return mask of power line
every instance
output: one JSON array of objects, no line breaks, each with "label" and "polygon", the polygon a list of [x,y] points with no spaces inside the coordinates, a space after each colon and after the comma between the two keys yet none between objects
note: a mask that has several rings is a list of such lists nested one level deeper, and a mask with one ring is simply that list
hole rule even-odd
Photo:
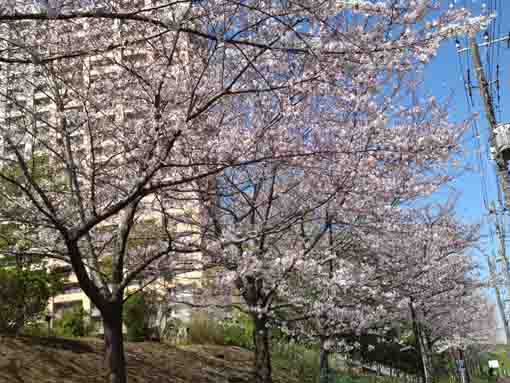
[{"label": "power line", "polygon": [[[484,151],[482,148],[480,129],[478,125],[478,121],[474,118],[472,125],[472,130],[474,138],[475,150],[475,159],[476,159],[480,176],[481,189],[482,209],[485,208],[486,211],[490,211],[489,202],[487,180],[487,172],[486,161],[484,161],[485,156],[483,155]],[[471,89],[472,87],[471,82],[470,71],[469,67],[465,72],[462,57],[463,55],[458,54],[458,70],[460,73],[460,77],[463,82],[464,93],[469,116],[473,115],[472,107],[473,101]],[[468,64],[469,60],[467,60]]]}]

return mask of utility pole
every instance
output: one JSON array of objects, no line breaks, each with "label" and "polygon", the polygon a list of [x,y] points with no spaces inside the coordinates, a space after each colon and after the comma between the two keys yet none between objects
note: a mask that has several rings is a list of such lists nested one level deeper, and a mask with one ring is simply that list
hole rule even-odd
[{"label": "utility pole", "polygon": [[[469,37],[469,46],[472,56],[479,88],[484,103],[484,107],[490,130],[489,140],[494,159],[496,163],[498,182],[503,193],[503,199],[498,192],[499,205],[505,213],[510,208],[510,177],[508,171],[508,165],[507,161],[510,160],[510,124],[502,124],[498,125],[494,108],[492,96],[489,87],[483,68],[477,43],[475,37]],[[498,211],[493,201],[491,206],[491,210],[495,215],[496,232],[499,244],[499,255],[503,262],[504,275],[506,282],[506,286],[510,287],[510,264],[506,252],[505,228],[500,222],[498,218]],[[489,256],[488,259],[490,274],[494,284],[498,306],[502,319],[507,343],[510,343],[510,332],[508,320],[505,313],[504,302],[501,291],[496,281],[497,270],[495,261]],[[510,34],[508,37],[492,41],[488,41],[483,45],[488,45],[504,41],[510,42]],[[459,53],[467,48],[458,51]]]},{"label": "utility pole", "polygon": [[496,235],[497,235],[499,242],[499,256],[503,263],[503,271],[509,287],[510,287],[510,262],[506,252],[506,244],[505,231],[503,226],[499,220],[497,211],[496,211],[494,202],[492,202],[492,208],[494,212],[495,216]]},{"label": "utility pole", "polygon": [[490,143],[495,152],[494,158],[496,163],[498,181],[503,192],[504,210],[510,210],[510,178],[508,172],[508,166],[507,161],[510,154],[510,146],[506,147],[503,142],[506,137],[510,138],[506,129],[508,125],[498,125],[497,122],[492,99],[481,61],[479,52],[479,48],[474,37],[470,37],[469,42],[478,83],[483,101],[487,119],[490,127]]},{"label": "utility pole", "polygon": [[[496,296],[497,303],[503,323],[507,345],[510,343],[510,333],[509,322],[505,310],[504,300],[502,296],[502,293],[498,285],[497,278],[497,263],[495,255],[492,257],[488,256],[488,262],[489,270]],[[494,201],[491,205],[495,215],[496,234],[499,241],[499,248],[498,250],[500,259],[503,261],[503,271],[506,282],[506,286],[508,287],[510,282],[510,266],[508,257],[506,251],[506,244],[504,231],[498,218],[498,216]]]},{"label": "utility pole", "polygon": [[502,320],[505,333],[506,343],[508,344],[510,341],[510,329],[508,320],[505,313],[504,301],[496,279],[497,279],[496,264],[495,257],[487,256],[488,265],[489,267],[489,271],[493,286],[495,291],[497,304],[501,315]]}]

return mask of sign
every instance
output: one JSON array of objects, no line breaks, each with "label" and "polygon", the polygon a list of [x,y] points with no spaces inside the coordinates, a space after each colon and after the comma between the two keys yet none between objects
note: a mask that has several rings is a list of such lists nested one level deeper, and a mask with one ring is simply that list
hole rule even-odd
[{"label": "sign", "polygon": [[489,368],[497,368],[495,369],[499,368],[499,364],[498,360],[489,360],[488,363]]}]

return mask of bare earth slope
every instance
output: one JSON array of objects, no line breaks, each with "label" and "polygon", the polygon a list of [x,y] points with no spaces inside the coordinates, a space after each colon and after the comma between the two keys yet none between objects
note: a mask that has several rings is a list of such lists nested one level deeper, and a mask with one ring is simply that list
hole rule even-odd
[{"label": "bare earth slope", "polygon": [[[213,346],[189,346],[177,348],[169,345],[154,343],[127,343],[126,349],[129,378],[129,383],[248,383],[253,381],[251,367],[252,353],[241,348]],[[102,340],[74,340],[54,338],[22,337],[0,336],[0,383],[92,383],[105,381],[102,368]],[[297,382],[289,377],[286,371],[277,371],[275,382]]]}]

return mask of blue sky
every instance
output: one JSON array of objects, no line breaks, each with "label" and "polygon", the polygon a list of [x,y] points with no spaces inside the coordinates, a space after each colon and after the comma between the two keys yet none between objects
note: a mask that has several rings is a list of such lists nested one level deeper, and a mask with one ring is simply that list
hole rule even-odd
[{"label": "blue sky", "polygon": [[[455,182],[454,186],[460,194],[457,208],[459,215],[471,222],[487,221],[487,212],[486,203],[497,199],[497,187],[493,161],[489,159],[488,150],[488,126],[479,89],[471,88],[473,105],[469,105],[464,88],[469,67],[471,84],[475,88],[477,83],[469,51],[458,55],[455,41],[449,41],[442,46],[437,56],[426,69],[424,74],[425,84],[424,88],[430,93],[439,98],[446,99],[450,97],[451,106],[450,110],[452,121],[462,121],[477,111],[480,115],[475,127],[467,133],[464,140],[467,153],[466,164],[474,168],[472,172],[467,172]],[[496,63],[499,63],[500,100],[497,112],[498,123],[506,121],[510,122],[510,109],[504,110],[503,105],[507,105],[510,100],[510,50],[505,42],[494,45],[489,49],[482,47],[480,52],[487,76],[491,80],[496,81]],[[496,19],[487,30],[491,38],[506,37],[510,31],[509,19],[510,13],[510,1],[502,0],[457,0],[455,4],[452,0],[443,0],[442,5],[446,7],[452,4],[457,7],[466,7],[478,15],[482,11],[481,4],[486,3],[485,9],[499,9]],[[484,245],[491,247],[488,241],[488,224],[483,228],[484,240]],[[467,47],[467,39],[463,37],[458,39],[462,48]],[[484,42],[484,35],[480,34],[478,38],[479,43]],[[481,163],[476,150],[480,147],[481,149]],[[497,95],[495,90],[493,96],[497,105]],[[481,133],[477,139],[476,129]]]},{"label": "blue sky", "polygon": [[[458,55],[455,41],[449,41],[442,46],[437,56],[425,70],[424,77],[426,90],[439,98],[451,97],[451,118],[455,121],[460,121],[477,112],[480,114],[475,127],[466,134],[465,141],[467,156],[464,163],[475,168],[473,172],[467,172],[454,183],[455,189],[460,193],[457,210],[459,215],[468,221],[483,223],[481,247],[489,253],[497,249],[494,234],[494,226],[489,224],[488,210],[486,205],[497,198],[498,191],[494,163],[489,157],[488,133],[489,129],[479,89],[472,88],[472,105],[464,90],[468,67],[470,68],[471,86],[478,86],[469,51]],[[500,102],[494,89],[493,97],[497,107],[496,115],[498,123],[510,122],[510,108],[504,109],[503,105],[510,105],[510,49],[505,41],[489,48],[481,47],[480,53],[486,74],[492,82],[496,80],[496,64],[499,62]],[[506,0],[441,0],[443,6],[465,7],[476,14],[489,10],[497,10],[497,17],[488,29],[490,39],[508,36],[510,29],[510,1]],[[485,257],[480,253],[478,258],[484,276],[487,272]],[[461,48],[467,47],[467,38],[459,38]],[[478,43],[484,43],[484,33],[477,36]],[[479,158],[476,151],[478,148],[482,150]],[[500,341],[504,341],[504,335],[500,333]],[[479,139],[476,135],[479,130]]]}]

